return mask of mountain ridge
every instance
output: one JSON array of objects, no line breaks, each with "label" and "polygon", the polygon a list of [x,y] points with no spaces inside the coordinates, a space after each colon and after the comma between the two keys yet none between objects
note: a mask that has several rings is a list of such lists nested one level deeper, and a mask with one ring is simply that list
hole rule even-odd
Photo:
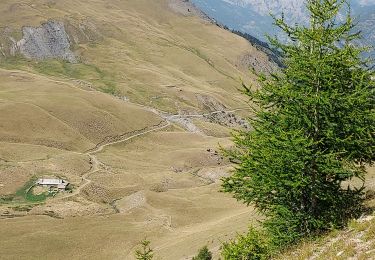
[{"label": "mountain ridge", "polygon": [[[255,0],[190,0],[194,3],[210,16],[232,29],[247,33],[262,41],[268,42],[265,35],[276,36],[282,40],[285,40],[285,35],[273,25],[273,19],[269,14],[271,13],[279,18],[284,13],[286,21],[291,24],[297,23],[300,24],[308,24],[308,19],[304,1],[292,0],[277,0],[273,1]],[[357,30],[362,31],[363,37],[359,43],[363,45],[374,45],[375,39],[375,21],[374,17],[375,13],[375,1],[371,0],[350,0],[352,15],[357,19],[358,23]]]}]

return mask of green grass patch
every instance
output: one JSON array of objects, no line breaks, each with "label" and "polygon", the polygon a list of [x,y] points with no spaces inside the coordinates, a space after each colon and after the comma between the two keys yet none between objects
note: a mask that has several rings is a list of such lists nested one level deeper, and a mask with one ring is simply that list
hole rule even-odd
[{"label": "green grass patch", "polygon": [[115,96],[119,94],[119,92],[116,87],[116,84],[113,82],[108,80],[104,80],[104,82],[105,86],[100,88],[102,89],[101,90],[105,93],[113,95],[115,95]]},{"label": "green grass patch", "polygon": [[102,70],[98,67],[92,64],[78,63],[74,64],[66,61],[54,59],[40,61],[28,60],[21,56],[16,56],[14,57],[10,57],[6,59],[0,59],[0,67],[7,69],[16,69],[36,72],[45,75],[72,79],[83,80],[92,83],[95,88],[106,93],[113,95],[118,95],[119,93],[114,76],[110,73]]},{"label": "green grass patch", "polygon": [[2,195],[4,196],[0,196],[0,204],[7,204],[12,202],[15,198],[15,196],[13,195]]},{"label": "green grass patch", "polygon": [[31,205],[17,205],[13,207],[12,207],[15,211],[24,212],[28,212],[34,207]]},{"label": "green grass patch", "polygon": [[49,197],[51,197],[55,195],[55,193],[51,193],[47,191],[43,193],[39,194],[35,194],[33,193],[33,189],[35,185],[36,178],[35,177],[31,179],[27,182],[27,183],[13,194],[9,195],[0,196],[0,204],[4,204],[25,203],[39,203],[43,202]]}]

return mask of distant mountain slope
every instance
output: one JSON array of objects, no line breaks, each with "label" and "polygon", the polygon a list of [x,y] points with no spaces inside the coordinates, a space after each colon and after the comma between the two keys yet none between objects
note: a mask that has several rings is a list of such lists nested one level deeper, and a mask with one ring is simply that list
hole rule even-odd
[{"label": "distant mountain slope", "polygon": [[[262,0],[191,0],[205,12],[218,21],[233,29],[248,33],[261,40],[266,41],[265,34],[282,36],[279,30],[272,25],[273,21],[269,14],[270,13],[280,17],[283,12],[288,23],[307,23],[308,19],[305,8],[305,2],[298,0],[274,0],[270,1]],[[350,0],[354,17],[358,17],[358,29],[363,31],[364,38],[362,44],[370,44],[374,45],[375,41],[375,0]]]},{"label": "distant mountain slope", "polygon": [[[230,106],[236,103],[226,98],[239,82],[238,78],[246,74],[247,67],[241,67],[239,63],[242,57],[250,55],[266,61],[260,66],[267,66],[267,57],[261,52],[252,47],[245,41],[213,25],[211,21],[187,2],[180,0],[166,0],[159,3],[145,3],[140,0],[136,6],[124,2],[112,1],[105,4],[98,0],[90,1],[96,9],[86,8],[86,2],[69,3],[71,1],[39,1],[16,3],[3,3],[0,7],[1,18],[0,37],[0,62],[2,59],[5,67],[11,59],[15,68],[26,67],[21,57],[42,59],[54,57],[71,61],[81,61],[86,73],[74,73],[56,68],[50,71],[53,66],[48,65],[42,68],[46,74],[59,74],[92,82],[95,87],[139,103],[148,104],[168,111],[193,110],[198,107],[196,95],[215,91],[216,98]],[[41,72],[41,64],[29,63],[27,68]],[[145,13],[138,12],[139,8],[143,8]],[[237,46],[229,49],[225,46]],[[201,18],[207,21],[202,23]]]}]

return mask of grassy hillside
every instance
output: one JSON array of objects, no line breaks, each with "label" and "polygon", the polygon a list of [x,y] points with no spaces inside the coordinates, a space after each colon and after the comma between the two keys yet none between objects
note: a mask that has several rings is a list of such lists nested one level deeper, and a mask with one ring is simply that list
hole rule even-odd
[{"label": "grassy hillside", "polygon": [[21,62],[15,62],[14,66],[31,69],[46,74],[58,74],[62,76],[82,78],[95,83],[95,87],[105,89],[127,97],[134,101],[175,112],[184,109],[191,109],[197,107],[196,94],[210,94],[231,107],[238,104],[240,97],[236,90],[241,78],[248,79],[245,75],[246,68],[239,69],[238,60],[249,52],[261,59],[266,57],[254,49],[244,40],[196,17],[180,15],[169,8],[169,0],[153,2],[147,1],[74,1],[66,0],[64,1],[23,1],[17,4],[3,3],[0,7],[2,20],[8,35],[15,34],[14,38],[20,38],[20,30],[23,25],[38,26],[49,19],[64,21],[66,30],[75,44],[74,48],[85,65],[78,65],[77,72],[72,68],[57,68],[57,64],[36,64]]},{"label": "grassy hillside", "polygon": [[[2,259],[80,258],[101,259],[132,259],[135,245],[146,236],[151,240],[157,255],[165,259],[179,259],[193,255],[205,243],[216,252],[222,241],[234,236],[237,231],[245,230],[249,222],[258,218],[252,209],[239,204],[229,196],[220,192],[220,178],[229,173],[229,164],[216,151],[219,143],[225,146],[230,145],[228,126],[238,127],[244,124],[241,115],[247,115],[246,110],[235,110],[246,107],[246,101],[238,91],[242,79],[249,83],[255,80],[242,60],[250,56],[267,63],[267,57],[249,45],[246,40],[232,34],[199,17],[199,12],[189,12],[181,1],[111,0],[72,1],[37,0],[33,1],[4,1],[0,4],[0,233],[7,234],[0,245]],[[71,49],[80,61],[74,64],[58,59],[36,60],[28,59],[18,52],[15,43],[23,38],[22,27],[35,28],[50,20],[62,22],[71,42]],[[30,181],[42,176],[57,177],[68,180],[72,185],[73,193],[59,193],[55,197],[35,194]]]},{"label": "grassy hillside", "polygon": [[348,228],[342,231],[337,231],[333,232],[326,237],[322,238],[317,241],[311,242],[305,242],[300,248],[293,248],[292,252],[285,254],[277,259],[291,259],[295,260],[304,259],[331,259],[338,259],[374,259],[375,255],[375,225],[374,216],[366,216],[368,217],[353,221]]}]

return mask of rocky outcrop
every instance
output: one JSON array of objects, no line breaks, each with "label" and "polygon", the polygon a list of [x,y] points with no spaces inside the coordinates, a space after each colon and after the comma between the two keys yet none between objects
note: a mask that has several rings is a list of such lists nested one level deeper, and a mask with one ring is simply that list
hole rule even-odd
[{"label": "rocky outcrop", "polygon": [[101,41],[105,38],[99,31],[93,21],[88,18],[79,20],[65,19],[62,21],[50,20],[41,24],[39,27],[24,26],[21,30],[8,26],[0,27],[0,59],[7,59],[18,55],[22,55],[29,59],[37,60],[52,59],[61,59],[72,63],[76,63],[80,60],[79,56],[80,46],[82,44],[96,43]]},{"label": "rocky outcrop", "polygon": [[22,31],[23,35],[22,39],[14,44],[12,52],[13,54],[17,53],[21,53],[26,57],[30,59],[34,59],[41,60],[55,58],[63,59],[72,63],[76,63],[78,60],[74,53],[72,52],[71,47],[71,43],[68,35],[65,30],[64,23],[57,21],[51,20],[44,23],[39,27],[23,27]]},{"label": "rocky outcrop", "polygon": [[222,110],[226,110],[227,108],[226,106],[213,97],[208,95],[198,94],[196,96],[198,103],[199,107],[205,111],[212,112]]},{"label": "rocky outcrop", "polygon": [[237,66],[241,67],[244,69],[254,69],[256,73],[268,74],[277,72],[278,71],[280,67],[270,59],[269,58],[268,60],[266,55],[259,56],[255,55],[252,53],[244,53],[242,56],[238,57],[237,64]]}]

